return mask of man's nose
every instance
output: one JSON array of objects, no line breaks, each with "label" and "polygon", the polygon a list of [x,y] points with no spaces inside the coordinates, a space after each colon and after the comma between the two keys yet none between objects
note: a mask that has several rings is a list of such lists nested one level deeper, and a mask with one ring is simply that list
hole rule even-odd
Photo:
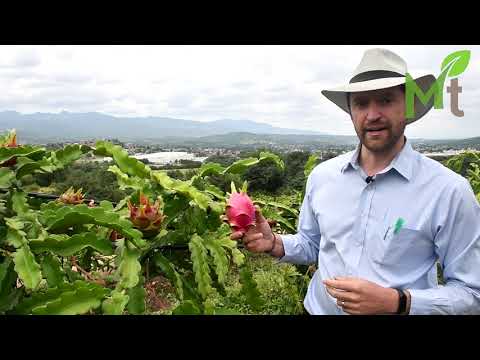
[{"label": "man's nose", "polygon": [[371,120],[371,121],[379,119],[381,116],[381,114],[377,105],[374,101],[371,101],[368,106],[367,111],[367,117],[366,115],[367,120]]}]

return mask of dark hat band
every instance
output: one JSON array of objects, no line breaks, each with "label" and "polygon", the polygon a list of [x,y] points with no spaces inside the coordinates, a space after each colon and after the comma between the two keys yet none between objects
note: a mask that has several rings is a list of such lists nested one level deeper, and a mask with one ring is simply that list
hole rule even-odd
[{"label": "dark hat band", "polygon": [[399,77],[405,77],[405,75],[396,72],[381,70],[375,70],[373,71],[369,71],[361,73],[355,76],[351,79],[349,83],[354,83],[384,78]]}]

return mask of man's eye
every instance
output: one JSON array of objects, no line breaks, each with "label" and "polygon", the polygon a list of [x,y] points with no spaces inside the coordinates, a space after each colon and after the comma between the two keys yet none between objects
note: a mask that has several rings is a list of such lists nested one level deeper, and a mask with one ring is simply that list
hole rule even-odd
[{"label": "man's eye", "polygon": [[365,101],[361,101],[359,100],[354,102],[355,106],[359,107],[361,108],[366,106],[367,104],[367,102]]},{"label": "man's eye", "polygon": [[387,97],[383,98],[381,100],[382,105],[383,104],[387,104],[391,103],[391,99]]}]

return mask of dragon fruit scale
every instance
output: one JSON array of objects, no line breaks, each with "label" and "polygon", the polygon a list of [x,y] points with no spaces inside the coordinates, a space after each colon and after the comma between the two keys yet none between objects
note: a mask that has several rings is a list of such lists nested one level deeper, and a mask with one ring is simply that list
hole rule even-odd
[{"label": "dragon fruit scale", "polygon": [[225,215],[229,224],[235,231],[239,231],[246,232],[250,226],[255,224],[255,209],[254,205],[252,201],[246,193],[247,192],[241,191],[240,193],[236,191],[236,189],[232,188],[232,193],[231,193],[226,205],[226,211]]},{"label": "dragon fruit scale", "polygon": [[155,203],[151,205],[149,199],[144,195],[140,193],[139,201],[138,205],[132,203],[128,200],[128,207],[130,211],[130,220],[136,228],[143,232],[154,233],[158,233],[164,220],[166,216],[161,213],[160,208],[160,203],[158,199]]}]

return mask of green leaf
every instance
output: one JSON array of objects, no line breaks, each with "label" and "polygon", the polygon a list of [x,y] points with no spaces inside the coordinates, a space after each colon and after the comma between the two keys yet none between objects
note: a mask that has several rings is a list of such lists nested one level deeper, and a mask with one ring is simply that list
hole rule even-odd
[{"label": "green leaf", "polygon": [[15,266],[15,270],[27,289],[36,289],[42,279],[42,275],[41,273],[40,266],[37,262],[28,245],[24,245],[17,250],[13,255]]},{"label": "green leaf", "polygon": [[12,288],[11,290],[2,294],[0,294],[0,313],[4,313],[13,309],[19,302],[21,298],[23,293],[22,289],[18,288]]},{"label": "green leaf", "polygon": [[16,289],[17,274],[14,270],[14,264],[11,258],[7,256],[0,265],[0,313],[4,313],[14,308],[18,303],[20,299],[24,289]]},{"label": "green leaf", "polygon": [[229,249],[231,250],[233,261],[237,266],[239,266],[243,265],[245,260],[245,256],[237,247],[237,242],[233,240],[231,240],[227,237],[222,237],[217,240],[220,244],[222,246]]},{"label": "green leaf", "polygon": [[319,159],[318,155],[314,154],[313,154],[311,155],[310,155],[304,167],[304,173],[305,177],[308,177],[315,167],[316,166]]},{"label": "green leaf", "polygon": [[280,158],[280,157],[275,154],[268,152],[261,152],[259,158],[248,158],[239,160],[228,167],[224,170],[222,174],[228,174],[226,173],[237,174],[241,174],[246,171],[249,167],[253,166],[265,161],[270,160],[274,162],[280,169],[284,170],[284,162]]},{"label": "green leaf", "polygon": [[263,304],[259,290],[258,290],[256,281],[255,281],[251,272],[246,266],[245,266],[240,269],[240,281],[242,285],[241,293],[245,294],[246,298],[248,304],[252,306],[253,310],[254,309],[258,311]]},{"label": "green leaf", "polygon": [[35,253],[46,252],[50,252],[64,257],[71,256],[88,247],[96,250],[104,255],[113,255],[113,250],[112,243],[109,239],[102,237],[98,237],[95,233],[87,232],[86,233],[76,234],[70,237],[64,234],[58,235],[50,235],[46,240],[30,240],[30,247]]},{"label": "green leaf", "polygon": [[167,278],[175,284],[175,287],[180,300],[183,300],[184,296],[183,289],[184,285],[182,279],[180,275],[176,270],[173,264],[165,257],[158,251],[153,258],[156,266],[160,268],[161,271],[165,274]]},{"label": "green leaf", "polygon": [[[192,185],[187,182],[170,178],[165,172],[157,171],[152,171],[152,179],[165,189],[167,190],[176,192],[185,196],[195,202],[201,209],[206,210],[209,206],[213,204],[212,198],[207,195],[196,188]],[[217,210],[218,208],[212,207],[213,210]]]},{"label": "green leaf", "polygon": [[51,153],[49,157],[47,158],[47,162],[43,164],[42,169],[46,171],[51,172],[65,168],[68,165],[81,158],[85,154],[93,150],[90,146],[75,144],[70,145],[66,145],[64,148]]},{"label": "green leaf", "polygon": [[62,270],[60,262],[57,258],[50,254],[44,256],[42,263],[42,272],[46,279],[49,287],[55,287],[59,286],[64,283],[64,279],[65,275]]},{"label": "green leaf", "polygon": [[286,230],[292,232],[296,232],[296,230],[295,226],[288,221],[288,220],[283,217],[275,210],[271,208],[265,208],[262,210],[264,217],[269,219],[274,220],[278,223]]},{"label": "green leaf", "polygon": [[139,261],[140,256],[140,252],[136,249],[132,248],[128,241],[123,243],[120,247],[120,255],[119,259],[118,268],[115,276],[119,282],[117,286],[120,289],[124,289],[131,288],[137,285],[139,281],[139,277],[141,270],[141,265]]},{"label": "green leaf", "polygon": [[115,290],[111,292],[111,296],[104,300],[102,304],[102,311],[104,315],[122,315],[126,306],[129,301],[129,296],[121,292]]},{"label": "green leaf", "polygon": [[47,206],[42,206],[42,222],[47,226],[47,230],[54,232],[62,232],[75,225],[94,224],[110,228],[115,230],[124,236],[131,239],[137,247],[144,248],[148,247],[146,241],[142,239],[143,235],[139,230],[133,228],[132,224],[129,220],[122,218],[119,214],[101,207],[97,207],[91,208],[84,204],[73,206],[64,206],[58,207],[53,205]]},{"label": "green leaf", "polygon": [[452,53],[447,56],[443,61],[441,66],[442,72],[449,66],[451,66],[447,74],[448,77],[453,77],[458,76],[465,71],[469,63],[471,54],[470,50],[461,50]]},{"label": "green leaf", "polygon": [[130,177],[126,174],[120,170],[121,169],[114,165],[108,168],[108,171],[116,175],[118,184],[120,189],[123,190],[130,188],[136,190],[141,191],[145,193],[149,185],[147,181],[138,177]]},{"label": "green leaf", "polygon": [[58,287],[50,288],[43,292],[35,292],[29,297],[24,298],[20,304],[14,310],[16,314],[54,314],[58,315],[65,314],[82,314],[99,307],[101,301],[110,291],[96,284],[78,280],[71,283],[65,283]]},{"label": "green leaf", "polygon": [[17,157],[25,157],[29,158],[33,160],[40,160],[45,153],[45,149],[26,145],[27,146],[11,147],[0,147],[0,163],[2,163]]},{"label": "green leaf", "polygon": [[106,212],[113,211],[114,209],[113,204],[110,202],[105,200],[101,200],[103,201],[100,201],[99,206],[105,210]]},{"label": "green leaf", "polygon": [[146,310],[146,304],[145,300],[146,296],[146,292],[144,286],[145,278],[141,275],[139,283],[135,287],[128,289],[127,293],[129,298],[127,308],[129,313],[136,315],[144,314]]},{"label": "green leaf", "polygon": [[42,170],[42,166],[48,165],[48,163],[45,158],[43,161],[35,161],[25,157],[18,157],[17,160],[16,178],[19,179],[27,175],[32,174],[36,172],[45,172]]},{"label": "green leaf", "polygon": [[10,169],[5,167],[6,168],[0,168],[0,188],[7,188],[11,186],[11,183],[12,181],[15,177],[15,173],[11,170]]},{"label": "green leaf", "polygon": [[178,306],[176,307],[172,313],[174,315],[201,315],[202,313],[200,309],[193,301],[187,300],[182,303]]},{"label": "green leaf", "polygon": [[13,270],[14,265],[12,260],[10,257],[6,257],[0,265],[0,294],[2,294],[8,287],[12,285],[12,273],[14,277],[14,281],[16,277]]},{"label": "green leaf", "polygon": [[142,178],[150,178],[151,169],[140,161],[134,158],[129,156],[127,151],[120,146],[104,141],[97,141],[96,146],[95,154],[105,156],[111,156],[114,160],[120,170],[125,173],[132,176],[136,176]]},{"label": "green leaf", "polygon": [[12,226],[12,224],[16,225],[18,224],[11,219],[7,219],[7,223],[6,221],[8,227],[6,239],[8,244],[15,247],[15,248],[19,248],[26,244],[27,244],[26,234],[24,231],[17,229]]},{"label": "green leaf", "polygon": [[229,173],[234,174],[240,174],[247,170],[250,167],[259,163],[259,160],[256,158],[245,158],[247,159],[243,159],[239,160],[232,164],[224,170],[222,174],[224,175]]},{"label": "green leaf", "polygon": [[84,314],[100,306],[104,297],[108,294],[108,290],[99,286],[85,285],[81,284],[71,291],[64,291],[55,299],[46,303],[45,305],[36,307],[31,311],[35,315],[71,315]]},{"label": "green leaf", "polygon": [[11,199],[12,201],[12,209],[19,215],[23,215],[28,212],[30,211],[27,201],[26,195],[23,191],[13,190]]},{"label": "green leaf", "polygon": [[254,200],[253,202],[260,205],[265,206],[275,207],[286,211],[290,213],[292,215],[296,217],[298,217],[299,213],[297,210],[280,203],[274,202],[266,202],[258,200]]},{"label": "green leaf", "polygon": [[224,167],[217,163],[203,163],[198,172],[198,176],[201,177],[213,175],[220,175],[225,169]]},{"label": "green leaf", "polygon": [[204,245],[203,239],[199,235],[194,234],[191,239],[189,243],[189,247],[191,254],[191,259],[193,263],[193,268],[195,275],[195,279],[198,287],[198,291],[205,300],[208,296],[212,290],[211,283],[212,285],[212,280],[209,273],[210,269],[209,268],[207,256],[207,251]]},{"label": "green leaf", "polygon": [[209,184],[205,186],[205,192],[210,194],[213,195],[219,199],[223,201],[225,201],[226,198],[223,192],[217,187],[213,185]]},{"label": "green leaf", "polygon": [[0,263],[0,294],[2,291],[3,286],[3,282],[6,279],[9,268],[11,268],[13,263],[12,262],[11,258],[8,257],[3,259],[2,263]]},{"label": "green leaf", "polygon": [[213,258],[215,266],[215,271],[218,278],[218,282],[222,285],[224,285],[229,268],[229,264],[227,256],[225,251],[221,244],[214,239],[210,238],[205,238],[204,245],[209,250],[210,254]]}]

